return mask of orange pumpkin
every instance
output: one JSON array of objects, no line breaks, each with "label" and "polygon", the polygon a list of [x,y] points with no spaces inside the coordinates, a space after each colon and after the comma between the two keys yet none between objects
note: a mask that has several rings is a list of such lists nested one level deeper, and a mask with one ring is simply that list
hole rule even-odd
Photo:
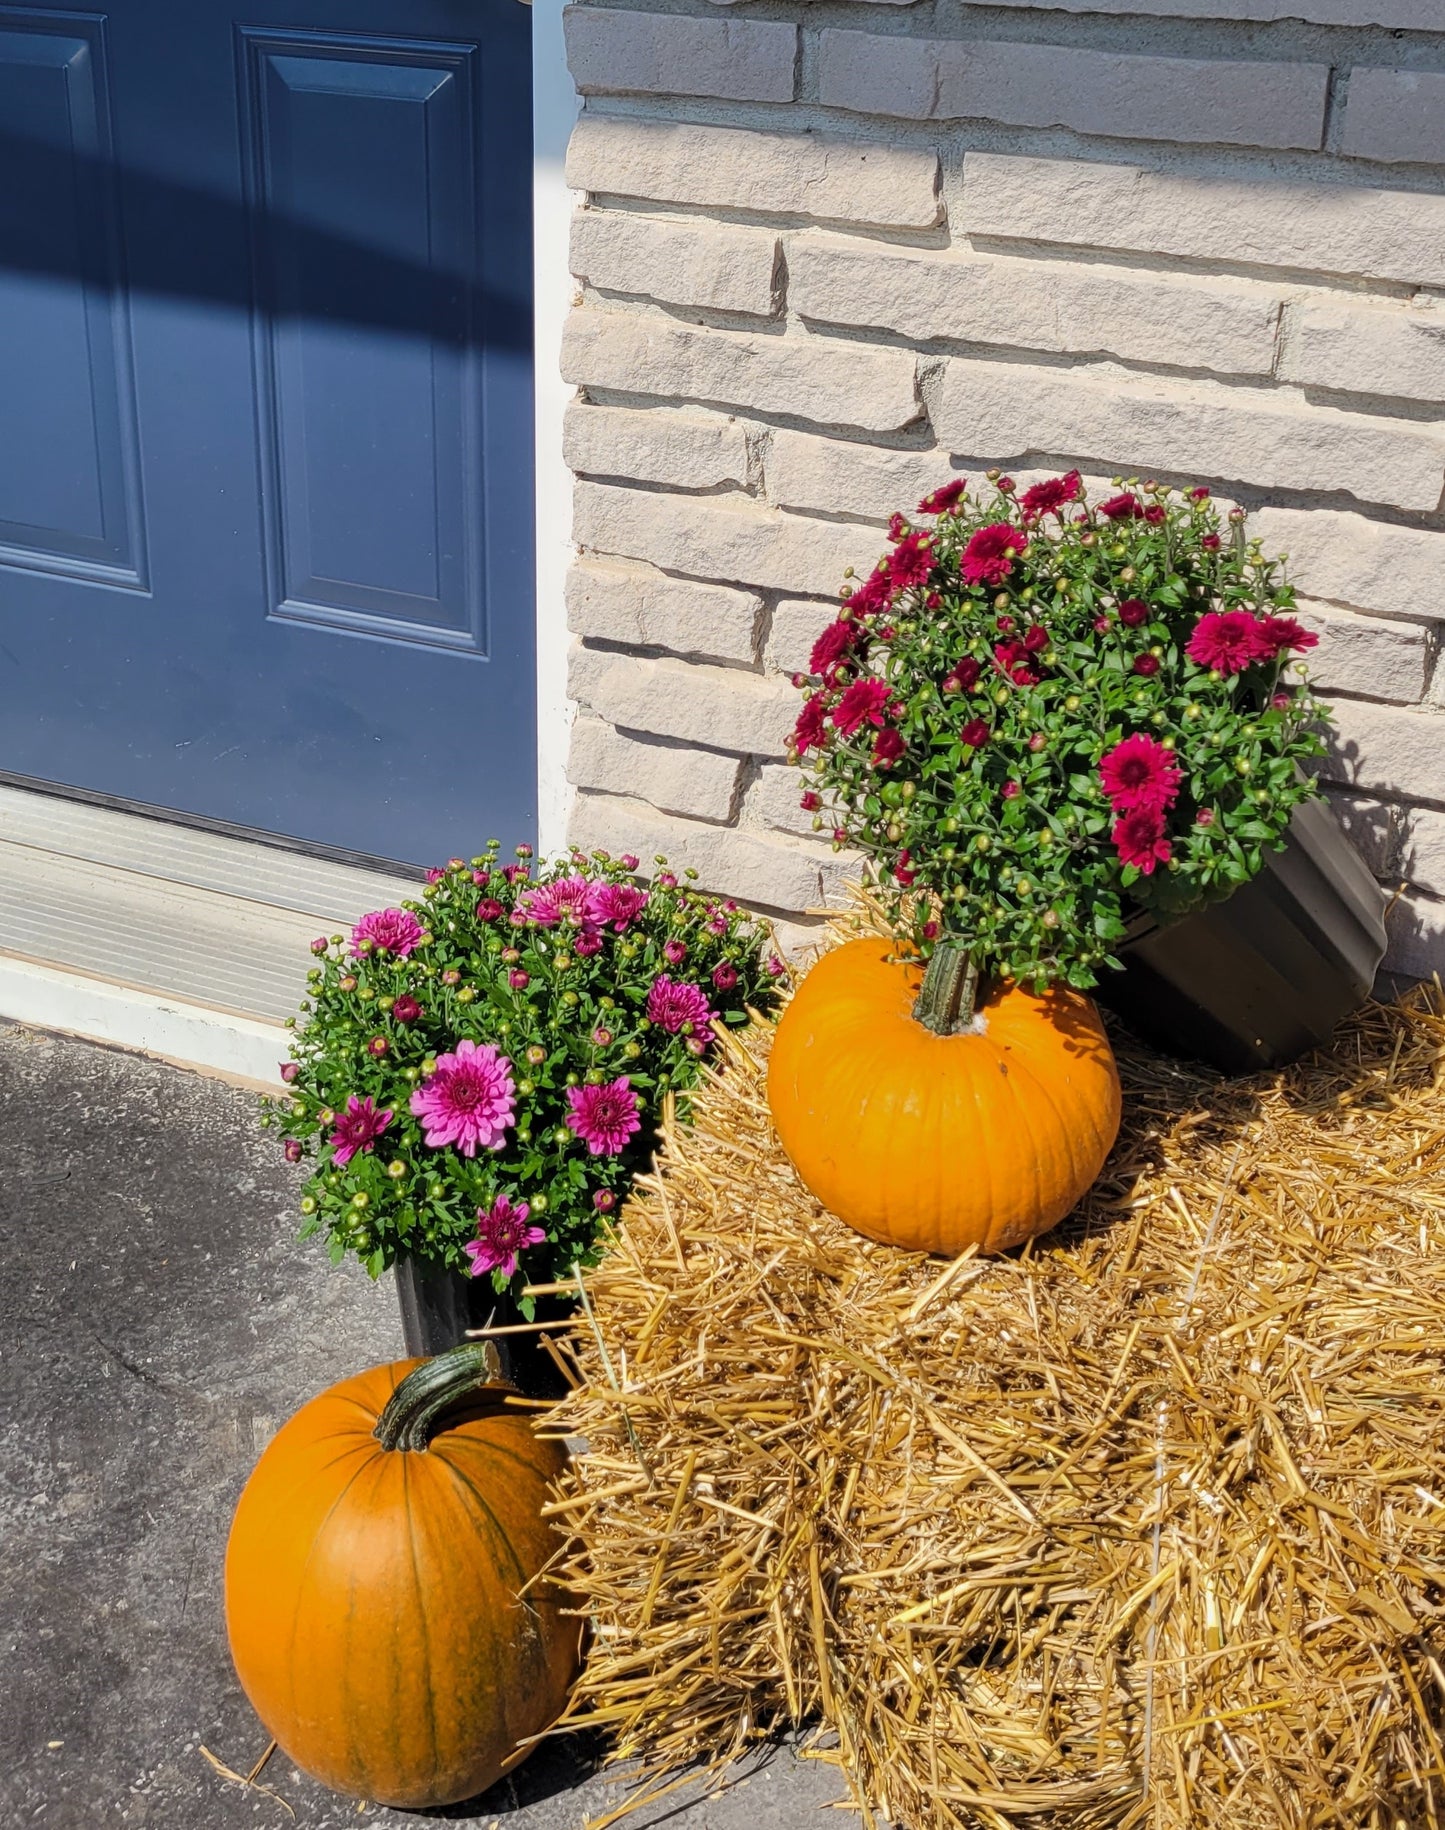
[{"label": "orange pumpkin", "polygon": [[541,1514],[564,1456],[561,1445],[536,1438],[525,1413],[505,1407],[493,1348],[469,1342],[438,1359],[380,1366],[337,1384],[305,1405],[269,1444],[239,1499],[225,1559],[226,1615],[232,1655],[243,1687],[266,1728],[295,1763],[338,1791],[401,1807],[439,1806],[476,1796],[525,1756],[517,1743],[548,1728],[561,1711],[578,1663],[579,1622],[562,1611],[566,1597],[536,1577],[561,1544],[557,1531]]},{"label": "orange pumpkin", "polygon": [[[804,1184],[833,1213],[868,1237],[909,1249],[955,1256],[974,1244],[984,1252],[1001,1251],[1054,1227],[1096,1179],[1118,1131],[1122,1099],[1112,1051],[1092,1002],[1060,987],[1036,995],[1009,985],[993,989],[974,1010],[961,978],[962,959],[935,955],[927,987],[921,966],[893,961],[887,941],[860,938],[824,955],[805,977],[778,1024],[769,1066],[768,1099],[779,1138]],[[961,993],[966,1000],[961,1026],[954,1030]]]}]

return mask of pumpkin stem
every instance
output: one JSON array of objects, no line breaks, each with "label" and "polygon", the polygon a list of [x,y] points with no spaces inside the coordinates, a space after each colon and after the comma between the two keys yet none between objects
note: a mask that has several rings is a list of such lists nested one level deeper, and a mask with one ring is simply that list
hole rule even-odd
[{"label": "pumpkin stem", "polygon": [[416,1368],[396,1388],[376,1424],[373,1434],[385,1449],[425,1453],[432,1433],[443,1413],[461,1399],[478,1390],[504,1386],[499,1355],[491,1340],[466,1341]]},{"label": "pumpkin stem", "polygon": [[939,941],[927,963],[921,987],[912,1012],[914,1018],[933,1033],[948,1036],[970,1029],[974,1024],[979,982],[978,967],[971,955],[955,942]]}]

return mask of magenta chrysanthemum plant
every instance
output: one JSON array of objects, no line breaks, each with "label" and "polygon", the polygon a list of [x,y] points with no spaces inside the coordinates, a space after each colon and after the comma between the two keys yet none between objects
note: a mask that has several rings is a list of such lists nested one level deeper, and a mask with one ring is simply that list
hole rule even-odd
[{"label": "magenta chrysanthemum plant", "polygon": [[764,926],[730,903],[702,895],[665,868],[643,883],[636,858],[576,853],[536,869],[526,848],[504,866],[495,847],[432,872],[413,902],[364,916],[350,934],[319,938],[282,1096],[270,1102],[262,1123],[280,1130],[288,1159],[314,1166],[302,1196],[303,1233],[326,1231],[334,1260],[354,1250],[375,1276],[403,1254],[491,1280],[497,1291],[569,1276],[575,1263],[595,1264],[611,1216],[651,1153],[662,1099],[669,1090],[685,1095],[714,1044],[713,1021],[736,1025],[776,1004],[783,968]]},{"label": "magenta chrysanthemum plant", "polygon": [[815,644],[791,751],[810,776],[801,799],[817,830],[863,852],[900,932],[927,956],[942,944],[967,952],[982,975],[1091,987],[1141,910],[1165,920],[1224,896],[1261,869],[1266,850],[1281,845],[1294,807],[1316,791],[1305,766],[1320,750],[1321,711],[1299,659],[1316,639],[1292,614],[1295,599],[1281,566],[1248,537],[1242,510],[1221,518],[1207,490],[1116,480],[1114,495],[1092,505],[1077,471],[1021,489],[991,470],[988,487],[973,494],[956,478],[889,525],[889,550],[869,577],[845,585],[840,613]]}]

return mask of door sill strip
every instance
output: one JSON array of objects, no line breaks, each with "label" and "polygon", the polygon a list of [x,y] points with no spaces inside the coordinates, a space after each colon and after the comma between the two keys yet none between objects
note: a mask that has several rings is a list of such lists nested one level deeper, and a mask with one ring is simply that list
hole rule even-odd
[{"label": "door sill strip", "polygon": [[0,1017],[140,1051],[230,1077],[275,1086],[291,1034],[283,1025],[305,994],[316,935],[346,932],[363,912],[414,896],[418,886],[407,880],[113,809],[52,797],[0,783]]},{"label": "door sill strip", "polygon": [[173,996],[0,952],[0,1021],[81,1038],[143,1055],[260,1090],[280,1089],[279,1065],[286,1055],[291,1033],[281,1024],[199,1004]]}]

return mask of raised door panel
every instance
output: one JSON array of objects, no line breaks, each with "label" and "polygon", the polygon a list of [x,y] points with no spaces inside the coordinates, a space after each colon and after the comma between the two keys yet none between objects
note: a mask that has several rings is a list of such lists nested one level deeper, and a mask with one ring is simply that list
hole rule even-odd
[{"label": "raised door panel", "polygon": [[0,11],[0,315],[0,563],[134,588],[146,584],[128,326],[109,128],[108,81],[103,21],[97,17]]},{"label": "raised door panel", "polygon": [[482,384],[472,322],[478,252],[473,51],[462,46],[246,32],[247,132],[256,265],[258,410],[272,617],[476,654],[486,653],[481,461]]}]

